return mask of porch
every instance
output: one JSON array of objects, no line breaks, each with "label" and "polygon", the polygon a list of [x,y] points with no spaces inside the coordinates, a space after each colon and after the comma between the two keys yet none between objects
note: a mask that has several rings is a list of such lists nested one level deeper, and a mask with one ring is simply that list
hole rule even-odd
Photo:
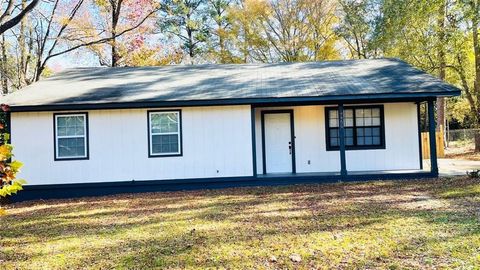
[{"label": "porch", "polygon": [[425,104],[428,117],[429,136],[435,137],[434,98],[419,100],[381,100],[362,102],[311,104],[294,103],[290,104],[265,104],[252,106],[252,131],[254,159],[254,177],[260,180],[279,179],[297,181],[320,180],[344,180],[429,177],[438,177],[438,170],[435,140],[430,140],[431,162],[424,163],[422,156],[422,147],[420,121],[420,106]]}]

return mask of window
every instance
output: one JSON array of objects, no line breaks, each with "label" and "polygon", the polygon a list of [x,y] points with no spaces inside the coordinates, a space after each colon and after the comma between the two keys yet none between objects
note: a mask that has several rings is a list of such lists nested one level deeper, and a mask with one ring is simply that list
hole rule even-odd
[{"label": "window", "polygon": [[162,156],[180,156],[182,151],[181,146],[181,110],[176,110],[174,111],[154,111],[148,113],[149,131],[149,157]]},{"label": "window", "polygon": [[55,138],[55,160],[88,159],[88,120],[87,113],[77,113],[73,114],[54,114],[54,122],[55,126],[54,128]]},{"label": "window", "polygon": [[[362,149],[384,149],[384,141],[383,108],[383,106],[359,106],[357,107],[344,107],[345,146],[347,150]],[[339,135],[339,117],[337,108],[326,108],[326,115],[329,119],[326,122],[327,129],[326,127],[327,150],[338,150],[340,146]]]}]

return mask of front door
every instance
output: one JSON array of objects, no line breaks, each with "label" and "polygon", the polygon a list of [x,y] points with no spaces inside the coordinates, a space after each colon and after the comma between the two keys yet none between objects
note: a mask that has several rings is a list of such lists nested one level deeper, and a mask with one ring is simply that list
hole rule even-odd
[{"label": "front door", "polygon": [[294,147],[292,127],[292,117],[293,113],[290,111],[265,111],[263,120],[264,136],[264,173],[290,173],[294,172],[293,161],[294,163]]}]

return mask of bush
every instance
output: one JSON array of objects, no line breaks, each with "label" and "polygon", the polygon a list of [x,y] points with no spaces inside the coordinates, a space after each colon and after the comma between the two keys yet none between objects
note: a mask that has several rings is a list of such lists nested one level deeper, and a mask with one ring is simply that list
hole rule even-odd
[{"label": "bush", "polygon": [[[0,197],[6,197],[16,193],[22,189],[22,185],[26,183],[25,180],[17,179],[16,176],[23,164],[16,160],[12,160],[13,156],[12,152],[13,146],[9,144],[9,136],[7,122],[8,106],[1,104],[0,121]],[[0,209],[0,214],[4,214],[4,211]]]}]

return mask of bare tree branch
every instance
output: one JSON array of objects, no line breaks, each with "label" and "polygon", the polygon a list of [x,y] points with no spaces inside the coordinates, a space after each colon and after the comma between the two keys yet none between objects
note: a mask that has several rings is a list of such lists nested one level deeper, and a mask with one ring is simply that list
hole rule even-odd
[{"label": "bare tree branch", "polygon": [[109,37],[107,37],[77,45],[62,51],[49,55],[45,60],[45,62],[52,58],[72,51],[80,48],[105,43],[111,40],[121,36],[138,28],[139,27],[152,15],[158,11],[158,8],[157,8],[148,13],[143,19],[133,26],[122,31],[113,36]]},{"label": "bare tree branch", "polygon": [[[0,19],[1,24],[0,25],[0,34],[3,34],[4,32],[18,24],[28,13],[32,11],[34,7],[38,4],[39,0],[32,0],[32,2],[28,5],[19,13],[16,16],[9,20],[3,23],[1,20],[4,20],[11,15],[10,13],[11,11],[6,10]],[[8,4],[13,3],[13,0],[10,0]]]}]

